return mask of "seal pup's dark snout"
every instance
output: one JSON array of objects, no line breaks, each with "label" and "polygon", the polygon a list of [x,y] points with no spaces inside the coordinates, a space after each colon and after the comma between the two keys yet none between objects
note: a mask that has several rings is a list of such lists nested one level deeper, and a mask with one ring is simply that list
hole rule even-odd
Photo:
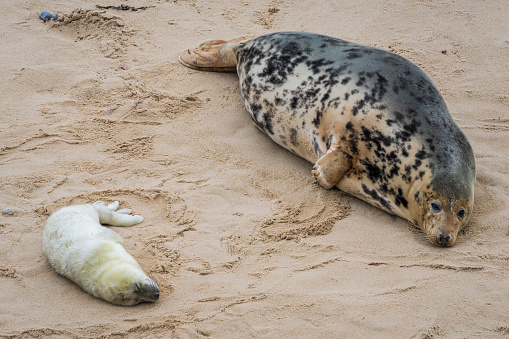
[{"label": "seal pup's dark snout", "polygon": [[140,302],[154,302],[158,300],[160,296],[160,290],[156,283],[150,280],[150,281],[146,283],[141,285],[139,288],[140,298]]}]

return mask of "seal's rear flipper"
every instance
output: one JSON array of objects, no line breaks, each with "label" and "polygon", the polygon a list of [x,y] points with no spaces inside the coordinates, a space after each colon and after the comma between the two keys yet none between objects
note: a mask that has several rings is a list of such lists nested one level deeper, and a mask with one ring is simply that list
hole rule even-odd
[{"label": "seal's rear flipper", "polygon": [[199,44],[198,48],[184,50],[179,57],[179,62],[185,66],[194,69],[205,71],[230,72],[236,72],[237,60],[237,54],[242,48],[246,41],[243,41],[239,43],[232,43],[222,40],[207,40]]},{"label": "seal's rear flipper", "polygon": [[119,206],[118,200],[107,206],[103,201],[99,201],[92,204],[96,209],[98,213],[100,223],[109,225],[114,226],[131,226],[143,222],[143,217],[139,215],[130,215],[131,210],[125,209],[117,210]]}]

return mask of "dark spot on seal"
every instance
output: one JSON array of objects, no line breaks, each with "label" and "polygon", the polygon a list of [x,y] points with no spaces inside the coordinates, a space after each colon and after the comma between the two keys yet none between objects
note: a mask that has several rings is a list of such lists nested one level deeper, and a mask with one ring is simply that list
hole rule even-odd
[{"label": "dark spot on seal", "polygon": [[362,188],[365,194],[366,194],[370,197],[375,201],[377,202],[387,210],[392,212],[392,208],[389,202],[381,196],[379,195],[375,189],[371,190],[365,185],[363,183]]},{"label": "dark spot on seal", "polygon": [[347,59],[356,59],[362,57],[362,54],[356,53],[349,53],[347,57]]},{"label": "dark spot on seal", "polygon": [[417,152],[415,156],[416,156],[417,159],[421,159],[422,160],[426,158],[427,156],[426,152],[423,150],[421,150]]},{"label": "dark spot on seal", "polygon": [[397,111],[394,111],[394,115],[396,119],[396,121],[401,122],[403,121],[404,117],[404,116],[401,112]]},{"label": "dark spot on seal", "polygon": [[290,106],[293,110],[297,109],[299,100],[297,97],[292,97],[290,104]]},{"label": "dark spot on seal", "polygon": [[348,83],[351,79],[351,77],[347,77],[345,78],[341,81],[342,86],[343,85],[349,84]]},{"label": "dark spot on seal", "polygon": [[[280,48],[280,52],[271,54],[270,57],[264,55],[267,59],[265,63],[266,65],[262,72],[258,76],[263,77],[268,84],[277,85],[281,85],[286,82],[288,75],[292,73],[295,67],[308,59],[308,56],[302,54],[305,52],[301,49],[300,44],[295,41],[290,41]],[[245,54],[251,56],[263,54],[262,48],[255,48],[258,46],[252,46]],[[260,64],[263,57],[257,57],[255,62],[250,62],[256,64]],[[249,66],[250,68],[252,64],[246,63],[245,70]],[[241,61],[243,60],[244,52],[243,54]]]},{"label": "dark spot on seal", "polygon": [[328,150],[330,149],[333,138],[333,134],[331,133],[328,138],[326,142],[326,149]]},{"label": "dark spot on seal", "polygon": [[320,123],[321,118],[323,114],[324,113],[320,110],[318,110],[316,116],[313,120],[312,122],[315,127],[318,127]]},{"label": "dark spot on seal", "polygon": [[403,207],[408,208],[408,201],[404,198],[403,193],[401,189],[402,188],[398,188],[398,193],[395,198],[395,202],[397,206],[398,206],[402,205]]},{"label": "dark spot on seal", "polygon": [[363,56],[363,49],[361,48],[352,48],[344,50],[347,54],[347,59],[352,60],[350,59],[355,59],[359,58]]},{"label": "dark spot on seal", "polygon": [[356,116],[358,114],[359,110],[362,110],[363,106],[364,108],[365,102],[364,100],[359,100],[361,101],[358,101],[357,105],[353,107],[352,112],[353,115]]},{"label": "dark spot on seal", "polygon": [[267,78],[267,82],[276,85],[280,85],[285,83],[287,75],[287,66],[288,58],[282,57],[278,59],[273,58],[268,61],[266,67],[261,75],[262,76]]},{"label": "dark spot on seal", "polygon": [[389,127],[396,123],[396,121],[391,119],[387,119],[386,122],[386,123]]},{"label": "dark spot on seal", "polygon": [[412,135],[414,135],[417,131],[417,130],[420,125],[420,124],[418,121],[414,120],[412,120],[410,124],[404,124],[403,127],[406,131]]},{"label": "dark spot on seal", "polygon": [[361,163],[364,165],[368,172],[368,176],[371,181],[375,182],[379,181],[382,177],[383,172],[382,171],[379,167],[365,160],[361,160]]},{"label": "dark spot on seal", "polygon": [[428,144],[431,151],[432,152],[436,151],[435,150],[435,147],[433,143],[433,139],[429,138],[427,139],[426,140],[426,141]]},{"label": "dark spot on seal", "polygon": [[313,141],[313,145],[315,154],[320,157],[321,157],[323,153],[322,152],[320,148],[320,146],[316,138],[316,136],[314,136]]},{"label": "dark spot on seal", "polygon": [[286,104],[286,100],[282,99],[283,98],[276,97],[274,101],[274,104],[277,106],[282,106]]},{"label": "dark spot on seal", "polygon": [[412,170],[412,167],[410,165],[406,165],[408,166],[405,166],[405,171],[406,175],[410,175]]},{"label": "dark spot on seal", "polygon": [[324,104],[330,97],[330,91],[329,91],[326,93],[325,94],[320,101]]},{"label": "dark spot on seal", "polygon": [[399,166],[395,165],[393,166],[392,166],[387,176],[390,180],[391,179],[395,176],[398,176],[399,174]]},{"label": "dark spot on seal", "polygon": [[265,130],[271,134],[274,134],[272,122],[272,114],[268,113],[264,113],[263,116],[264,121],[264,125],[263,126]]},{"label": "dark spot on seal", "polygon": [[361,130],[362,134],[361,135],[361,140],[367,142],[365,143],[370,143],[376,145],[376,151],[381,152],[385,152],[383,147],[387,147],[394,143],[394,139],[390,136],[383,135],[379,130],[373,129],[369,129],[362,125]]},{"label": "dark spot on seal", "polygon": [[290,131],[290,141],[292,145],[297,147],[298,145],[297,135],[298,131],[295,128],[291,128]]},{"label": "dark spot on seal", "polygon": [[256,119],[262,108],[262,106],[260,104],[256,103],[252,103],[250,106],[250,110],[253,117],[256,123],[257,123]]},{"label": "dark spot on seal", "polygon": [[350,153],[348,154],[346,154],[348,158],[352,158],[351,154],[357,155],[359,154],[358,147],[358,136],[355,134],[350,134],[350,142],[349,140]]},{"label": "dark spot on seal", "polygon": [[313,74],[317,74],[320,72],[320,68],[334,63],[333,61],[327,60],[323,58],[316,60],[310,60],[306,61],[306,64],[308,67],[313,73]]},{"label": "dark spot on seal", "polygon": [[420,159],[416,159],[414,164],[413,167],[415,169],[417,169],[421,166],[422,162]]},{"label": "dark spot on seal", "polygon": [[386,158],[388,162],[395,163],[399,160],[398,157],[397,153],[395,151],[391,151],[387,156]]}]

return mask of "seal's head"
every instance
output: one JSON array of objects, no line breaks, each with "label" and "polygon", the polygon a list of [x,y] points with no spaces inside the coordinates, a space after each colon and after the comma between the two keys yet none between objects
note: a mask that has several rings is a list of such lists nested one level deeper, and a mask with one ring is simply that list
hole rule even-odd
[{"label": "seal's head", "polygon": [[135,305],[142,302],[154,302],[159,299],[160,291],[156,283],[152,280],[143,272],[139,266],[128,263],[122,263],[109,268],[101,277],[102,286],[101,291],[97,291],[100,297],[116,305],[129,306]]},{"label": "seal's head", "polygon": [[459,176],[450,174],[436,176],[426,187],[422,207],[423,216],[422,227],[426,232],[428,239],[434,244],[441,246],[452,246],[456,241],[459,231],[467,224],[473,209],[474,196],[473,185],[473,180],[458,180]]}]

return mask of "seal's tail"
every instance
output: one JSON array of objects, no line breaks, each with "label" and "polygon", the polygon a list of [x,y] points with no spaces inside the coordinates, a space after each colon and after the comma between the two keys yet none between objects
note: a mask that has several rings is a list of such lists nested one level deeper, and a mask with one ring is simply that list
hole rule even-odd
[{"label": "seal's tail", "polygon": [[206,71],[231,72],[236,72],[237,60],[237,54],[248,40],[238,42],[228,42],[224,40],[207,40],[199,44],[198,48],[184,50],[179,57],[179,62],[185,66],[194,69]]}]

